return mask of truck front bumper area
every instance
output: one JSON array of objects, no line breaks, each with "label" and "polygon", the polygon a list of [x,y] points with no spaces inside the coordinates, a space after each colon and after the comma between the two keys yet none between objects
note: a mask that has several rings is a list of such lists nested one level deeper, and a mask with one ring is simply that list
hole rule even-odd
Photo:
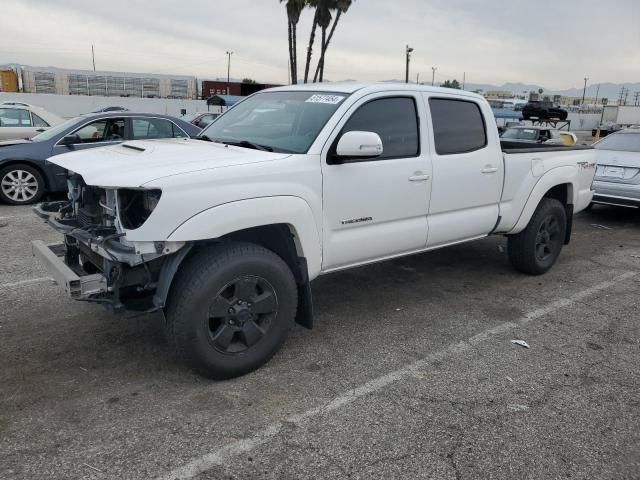
[{"label": "truck front bumper area", "polygon": [[49,273],[57,284],[64,288],[68,295],[77,300],[89,300],[94,297],[108,293],[107,279],[102,273],[88,274],[78,269],[74,270],[67,265],[63,260],[66,253],[66,248],[64,244],[47,245],[40,240],[32,241],[32,251],[34,255],[47,269]]}]

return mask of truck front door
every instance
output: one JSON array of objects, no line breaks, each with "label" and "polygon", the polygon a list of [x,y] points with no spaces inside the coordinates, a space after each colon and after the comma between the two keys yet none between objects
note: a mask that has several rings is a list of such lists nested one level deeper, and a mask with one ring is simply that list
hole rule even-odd
[{"label": "truck front door", "polygon": [[[420,119],[424,117],[424,105],[417,93],[403,91],[398,93],[386,92],[366,96],[355,103],[337,125],[324,148],[322,156],[323,184],[323,270],[330,270],[424,249],[426,245],[428,201],[430,192],[430,161],[424,144],[425,138],[421,138]],[[346,159],[343,163],[332,164],[331,159],[339,138],[348,131],[365,131],[378,133],[383,143],[383,152],[379,157],[363,159]]]},{"label": "truck front door", "polygon": [[494,121],[488,106],[483,113],[481,105],[471,98],[424,95],[429,107],[434,149],[432,153],[433,181],[428,219],[429,227],[428,247],[433,247],[475,238],[488,234],[495,227],[499,214],[499,203],[502,192],[504,172],[495,123],[488,125],[484,118]]}]

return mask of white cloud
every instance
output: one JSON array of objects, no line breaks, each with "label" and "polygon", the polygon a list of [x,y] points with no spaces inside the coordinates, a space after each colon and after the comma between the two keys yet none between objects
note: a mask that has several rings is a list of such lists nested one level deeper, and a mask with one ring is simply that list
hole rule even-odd
[{"label": "white cloud", "polygon": [[[476,83],[518,81],[537,83],[558,88],[580,85],[585,75],[595,82],[620,82],[637,81],[640,74],[640,56],[634,51],[640,43],[640,3],[635,0],[618,0],[605,5],[599,0],[538,1],[494,0],[490,2],[471,0],[356,0],[351,9],[342,19],[328,53],[324,77],[336,80],[349,78],[367,81],[404,77],[404,46],[408,43],[416,49],[412,57],[412,80],[419,71],[422,80],[431,79],[431,66],[438,66],[438,80],[455,77],[461,79],[463,71],[467,73],[467,80]],[[185,74],[205,78],[226,77],[226,50],[233,50],[232,77],[252,77],[262,81],[286,82],[287,76],[287,29],[284,5],[275,0],[183,0],[128,1],[122,0],[89,4],[79,0],[3,0],[3,38],[0,48],[0,64],[9,62],[75,68],[91,68],[90,47],[95,44],[97,69],[106,70]],[[306,11],[300,24],[298,41],[299,67],[303,70],[311,13]]]}]

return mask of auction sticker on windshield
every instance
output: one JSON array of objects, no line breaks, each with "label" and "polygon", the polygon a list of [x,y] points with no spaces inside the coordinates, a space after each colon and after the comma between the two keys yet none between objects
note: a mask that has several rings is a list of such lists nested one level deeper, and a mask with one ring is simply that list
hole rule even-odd
[{"label": "auction sticker on windshield", "polygon": [[314,94],[306,100],[306,103],[313,103],[334,104],[338,104],[346,97],[338,95],[318,94]]}]

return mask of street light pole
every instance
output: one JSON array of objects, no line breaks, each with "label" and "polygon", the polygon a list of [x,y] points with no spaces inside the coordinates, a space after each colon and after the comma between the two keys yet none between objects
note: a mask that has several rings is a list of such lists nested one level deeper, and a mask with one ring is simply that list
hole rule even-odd
[{"label": "street light pole", "polygon": [[437,67],[431,67],[432,69],[432,81],[431,85],[434,86],[435,80],[435,74],[437,70]]},{"label": "street light pole", "polygon": [[409,69],[410,57],[411,51],[412,53],[414,49],[408,45],[406,45],[405,54],[406,52],[406,69],[405,82],[408,83],[409,81]]},{"label": "street light pole", "polygon": [[227,95],[231,94],[230,93],[230,65],[231,55],[235,52],[231,51],[227,51],[226,53],[228,57],[228,62],[227,81]]},{"label": "street light pole", "polygon": [[587,83],[588,79],[588,77],[584,77],[584,84],[582,100],[582,105],[584,105],[586,90]]}]

